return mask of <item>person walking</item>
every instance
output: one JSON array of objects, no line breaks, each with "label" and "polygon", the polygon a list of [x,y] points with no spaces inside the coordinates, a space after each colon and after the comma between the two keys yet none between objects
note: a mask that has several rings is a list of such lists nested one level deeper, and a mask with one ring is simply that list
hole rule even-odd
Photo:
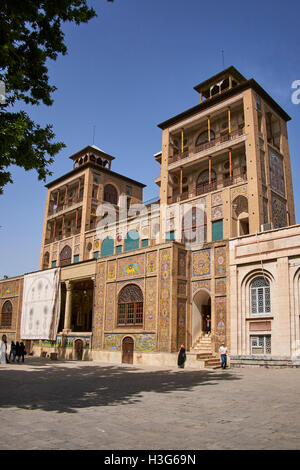
[{"label": "person walking", "polygon": [[207,315],[206,318],[206,333],[208,337],[211,331],[211,320],[210,315]]},{"label": "person walking", "polygon": [[15,362],[16,354],[16,346],[14,342],[15,341],[11,341],[11,345],[9,357],[9,360],[11,360],[11,356],[13,356],[12,362]]},{"label": "person walking", "polygon": [[184,364],[186,360],[186,356],[185,349],[184,345],[182,344],[179,351],[178,358],[178,367],[180,368],[184,368]]},{"label": "person walking", "polygon": [[16,343],[16,352],[17,362],[19,362],[20,358],[20,345],[18,341]]},{"label": "person walking", "polygon": [[25,348],[25,346],[23,342],[21,342],[20,345],[20,357],[22,357],[22,362],[24,362],[24,357],[26,353]]},{"label": "person walking", "polygon": [[221,363],[221,368],[224,369],[226,369],[227,363],[227,348],[224,343],[222,343],[219,349],[220,356],[222,364]]},{"label": "person walking", "polygon": [[0,344],[0,363],[2,364],[6,364],[7,362],[7,339],[6,335],[3,335]]}]

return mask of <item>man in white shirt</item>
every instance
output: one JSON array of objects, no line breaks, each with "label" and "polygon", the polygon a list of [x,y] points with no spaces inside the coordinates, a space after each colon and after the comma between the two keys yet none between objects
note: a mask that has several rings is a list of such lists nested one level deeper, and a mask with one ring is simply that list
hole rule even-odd
[{"label": "man in white shirt", "polygon": [[222,343],[219,349],[220,356],[222,363],[221,367],[223,368],[221,369],[226,369],[227,363],[227,348],[224,343]]}]

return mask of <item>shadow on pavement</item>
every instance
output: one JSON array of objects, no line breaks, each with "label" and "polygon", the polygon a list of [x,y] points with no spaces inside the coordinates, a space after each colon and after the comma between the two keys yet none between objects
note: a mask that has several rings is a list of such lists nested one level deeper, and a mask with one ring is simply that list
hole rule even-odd
[{"label": "shadow on pavement", "polygon": [[70,367],[70,361],[65,362],[59,361],[55,363],[32,358],[19,368],[19,364],[9,365],[9,368],[1,367],[0,372],[0,408],[16,407],[21,409],[34,410],[55,411],[61,413],[76,413],[77,409],[138,403],[143,393],[149,392],[162,394],[181,391],[188,391],[198,386],[216,386],[219,382],[240,379],[229,371],[215,370],[193,370],[161,369],[157,370],[121,365],[110,365],[93,363],[75,362]]}]

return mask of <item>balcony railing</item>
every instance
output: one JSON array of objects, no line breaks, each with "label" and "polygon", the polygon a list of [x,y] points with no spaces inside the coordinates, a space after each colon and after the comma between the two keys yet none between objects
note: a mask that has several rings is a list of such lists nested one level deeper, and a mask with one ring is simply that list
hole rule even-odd
[{"label": "balcony railing", "polygon": [[51,235],[53,236],[46,238],[45,243],[46,244],[52,243],[56,241],[59,241],[65,238],[68,238],[75,235],[80,234],[81,228],[79,227],[78,226],[76,230],[75,228],[70,230],[66,229],[64,232],[61,232],[61,231],[55,234],[55,236]]},{"label": "balcony railing", "polygon": [[67,201],[67,203],[60,203],[56,206],[55,204],[53,207],[49,206],[48,216],[50,216],[58,213],[66,209],[71,208],[76,204],[81,203],[83,200],[83,195],[79,196],[81,197],[72,198],[74,199]]},{"label": "balcony railing", "polygon": [[174,195],[174,196],[168,199],[168,203],[173,203],[178,202],[204,194],[214,191],[222,189],[226,187],[240,183],[247,182],[247,174],[245,170],[241,169],[240,171],[236,172],[233,176],[224,178],[220,180],[212,179],[211,183],[207,182],[202,182],[196,186],[196,191],[188,192],[186,191],[181,194]]},{"label": "balcony railing", "polygon": [[196,146],[193,148],[191,147],[183,152],[184,153],[179,153],[173,156],[170,156],[169,163],[173,163],[177,161],[181,160],[189,156],[189,155],[193,150],[193,153],[198,153],[209,149],[219,145],[223,143],[232,141],[236,139],[240,136],[244,135],[244,127],[241,127],[234,129],[230,132],[225,133],[221,133],[217,135],[209,142],[205,142],[201,144]]}]

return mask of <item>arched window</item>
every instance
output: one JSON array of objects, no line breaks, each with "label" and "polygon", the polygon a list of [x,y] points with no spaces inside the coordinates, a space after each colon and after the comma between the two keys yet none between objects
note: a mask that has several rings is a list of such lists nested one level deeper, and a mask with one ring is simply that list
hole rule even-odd
[{"label": "arched window", "polygon": [[112,237],[107,237],[103,240],[101,248],[101,256],[103,257],[111,255],[113,255],[114,251],[114,241]]},{"label": "arched window", "polygon": [[72,256],[72,252],[71,248],[67,245],[61,250],[60,255],[60,266],[63,266],[71,264],[72,260],[71,261]]},{"label": "arched window", "polygon": [[12,324],[12,305],[10,301],[6,301],[3,305],[1,315],[1,328],[11,328]]},{"label": "arched window", "polygon": [[254,278],[250,285],[250,309],[251,315],[261,315],[270,314],[271,310],[270,295],[270,284],[268,279],[262,276]]},{"label": "arched window", "polygon": [[196,187],[196,191],[197,195],[200,195],[213,190],[216,189],[216,174],[214,170],[211,170],[211,177],[209,181],[209,170],[204,170],[199,176],[197,180]]},{"label": "arched window", "polygon": [[139,233],[138,231],[134,229],[135,230],[130,230],[127,234],[125,240],[124,251],[129,251],[134,250],[139,248]]},{"label": "arched window", "polygon": [[232,237],[240,236],[249,234],[249,224],[248,203],[248,199],[244,196],[240,195],[234,199],[232,203],[232,207],[233,211],[232,212],[233,216],[232,223]]},{"label": "arched window", "polygon": [[[209,142],[209,135],[208,130],[206,130],[199,134],[196,141],[196,146],[199,146]],[[211,141],[215,139],[215,134],[213,130],[210,130],[210,139]]]},{"label": "arched window", "polygon": [[49,266],[49,252],[45,252],[43,259],[43,269],[47,269]]},{"label": "arched window", "polygon": [[118,326],[128,326],[143,325],[143,294],[141,290],[137,285],[133,284],[129,284],[122,289],[119,295],[118,306]]},{"label": "arched window", "polygon": [[118,193],[116,189],[113,185],[109,184],[107,184],[104,188],[104,195],[103,200],[112,204],[117,205],[118,203]]}]

